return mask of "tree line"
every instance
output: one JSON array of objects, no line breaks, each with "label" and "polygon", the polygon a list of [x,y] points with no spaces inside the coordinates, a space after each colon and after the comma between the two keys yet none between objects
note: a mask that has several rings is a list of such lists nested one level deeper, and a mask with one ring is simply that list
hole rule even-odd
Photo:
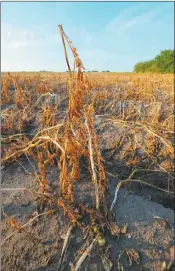
[{"label": "tree line", "polygon": [[163,73],[174,73],[174,52],[175,50],[163,50],[165,51],[161,51],[159,55],[157,55],[154,59],[147,61],[137,63],[134,67],[134,72],[140,72],[144,73],[144,72]]}]

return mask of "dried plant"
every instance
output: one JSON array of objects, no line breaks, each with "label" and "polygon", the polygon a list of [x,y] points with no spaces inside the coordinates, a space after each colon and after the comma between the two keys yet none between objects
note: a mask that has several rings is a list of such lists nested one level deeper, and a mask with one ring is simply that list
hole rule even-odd
[{"label": "dried plant", "polygon": [[[152,75],[121,74],[113,73],[95,74],[86,75],[84,67],[76,49],[71,43],[60,24],[59,28],[63,44],[68,73],[52,74],[11,74],[3,75],[2,90],[2,104],[6,106],[13,101],[13,107],[5,108],[2,112],[2,164],[9,163],[18,160],[20,156],[25,155],[36,160],[40,172],[34,174],[39,184],[39,191],[32,193],[56,206],[58,211],[61,207],[73,225],[80,228],[83,232],[86,243],[82,254],[72,270],[77,270],[93,247],[97,244],[98,234],[103,235],[107,229],[114,237],[126,233],[126,227],[120,229],[114,221],[112,214],[120,186],[131,181],[138,182],[140,180],[131,180],[132,174],[126,180],[120,181],[116,189],[115,195],[110,211],[107,205],[108,180],[104,165],[104,159],[101,154],[101,139],[97,133],[98,120],[102,117],[102,122],[99,126],[105,139],[105,128],[108,133],[114,128],[114,135],[109,141],[110,159],[116,156],[130,169],[153,170],[166,173],[172,178],[173,161],[174,157],[173,140],[174,117],[170,106],[173,102],[173,75]],[[86,207],[83,203],[78,201],[75,188],[82,180],[81,175],[82,158],[86,159],[88,165],[86,169],[90,177],[89,182],[92,182],[94,193],[91,207]],[[50,184],[47,173],[47,168],[55,165],[59,168],[60,175],[57,181],[59,191],[49,192]],[[45,103],[43,98],[49,97],[64,91],[64,98],[68,105],[62,111],[58,101],[53,107],[50,97]],[[130,264],[134,262],[139,263],[139,255],[136,251],[125,249]],[[21,226],[11,216],[8,220],[15,233],[27,225],[30,221]],[[70,64],[67,51],[68,46],[74,58],[73,71]],[[36,125],[32,135],[28,136],[28,129],[31,123]],[[88,223],[84,222],[84,217],[88,217]],[[118,266],[119,270],[123,268],[119,262]],[[94,233],[94,227],[99,230]]]}]

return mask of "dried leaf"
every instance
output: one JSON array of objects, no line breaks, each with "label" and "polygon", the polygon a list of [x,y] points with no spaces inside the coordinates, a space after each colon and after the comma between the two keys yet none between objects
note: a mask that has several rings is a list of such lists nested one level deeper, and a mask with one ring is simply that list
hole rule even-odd
[{"label": "dried leaf", "polygon": [[104,255],[100,255],[104,269],[106,271],[110,271],[113,265],[113,263]]}]

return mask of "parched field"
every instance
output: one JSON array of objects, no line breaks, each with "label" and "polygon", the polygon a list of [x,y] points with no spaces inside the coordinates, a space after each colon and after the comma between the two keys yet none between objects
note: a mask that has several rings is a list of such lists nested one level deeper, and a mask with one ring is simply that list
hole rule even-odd
[{"label": "parched field", "polygon": [[39,270],[88,270],[151,270],[165,270],[171,265],[172,259],[174,216],[174,178],[174,74],[96,73],[75,73],[71,80],[68,73],[25,73],[2,73],[1,108],[1,199],[2,206],[1,233],[2,271]]}]

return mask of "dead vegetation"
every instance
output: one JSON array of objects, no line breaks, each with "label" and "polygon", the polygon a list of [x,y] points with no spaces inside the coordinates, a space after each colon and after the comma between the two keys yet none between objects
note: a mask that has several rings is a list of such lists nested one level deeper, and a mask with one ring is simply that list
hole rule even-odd
[{"label": "dead vegetation", "polygon": [[[127,229],[125,225],[121,229],[116,223],[112,213],[120,186],[134,181],[140,181],[132,178],[137,171],[164,172],[169,180],[158,188],[173,196],[173,161],[174,157],[173,138],[174,119],[173,110],[173,75],[147,75],[123,74],[85,75],[83,65],[76,50],[64,32],[63,27],[59,27],[69,74],[2,74],[2,126],[1,130],[2,156],[2,166],[17,161],[22,156],[30,157],[31,160],[36,161],[39,171],[34,173],[40,189],[35,191],[19,187],[20,192],[26,191],[41,202],[46,202],[50,210],[37,215],[22,225],[14,218],[3,212],[4,216],[14,231],[3,240],[3,244],[17,233],[24,231],[26,226],[41,216],[55,213],[62,209],[71,222],[64,241],[60,261],[58,265],[58,270],[65,270],[64,266],[72,229],[78,227],[84,234],[84,245],[77,253],[75,260],[70,266],[70,270],[78,270],[86,258],[95,247],[97,253],[101,258],[105,270],[111,270],[112,264],[106,251],[106,240],[105,235],[117,236],[124,235]],[[130,174],[119,182],[112,205],[108,207],[107,196],[109,184],[105,167],[107,161],[111,163],[111,159],[122,162],[130,170]],[[77,202],[75,187],[81,178],[82,160],[85,160],[86,172],[90,177],[94,193],[92,198],[91,207],[86,206],[83,202]],[[59,189],[54,192],[47,178],[47,167],[56,165],[60,173],[57,181]],[[138,252],[133,249],[125,249],[118,257],[118,270],[123,270],[120,258],[125,252],[131,266],[133,262],[140,263]],[[70,66],[66,44],[74,55],[74,71]],[[160,184],[148,184],[154,188]],[[104,158],[101,153],[105,153]]]}]

